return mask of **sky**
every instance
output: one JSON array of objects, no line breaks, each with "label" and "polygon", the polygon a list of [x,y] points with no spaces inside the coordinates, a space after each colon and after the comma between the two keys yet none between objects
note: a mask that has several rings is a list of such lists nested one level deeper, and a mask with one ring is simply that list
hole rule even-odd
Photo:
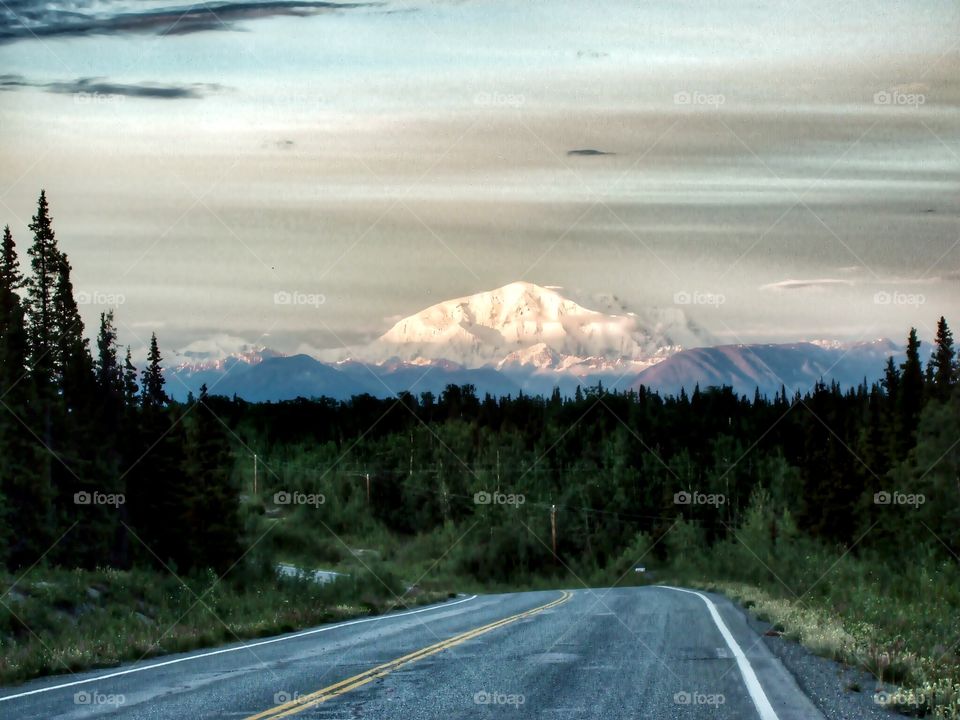
[{"label": "sky", "polygon": [[121,340],[139,354],[153,330],[168,353],[261,344],[286,352],[330,350],[371,340],[401,318],[436,302],[523,280],[556,287],[586,306],[610,294],[629,309],[678,306],[721,343],[903,338],[911,325],[929,339],[937,318],[960,309],[960,4],[952,0],[603,2],[395,2],[342,4],[294,0],[178,4],[181,0],[75,0],[67,3],[2,0],[0,12],[0,223],[9,223],[22,251],[40,187],[48,193],[61,248],[69,254],[89,331],[102,310],[115,305]]}]

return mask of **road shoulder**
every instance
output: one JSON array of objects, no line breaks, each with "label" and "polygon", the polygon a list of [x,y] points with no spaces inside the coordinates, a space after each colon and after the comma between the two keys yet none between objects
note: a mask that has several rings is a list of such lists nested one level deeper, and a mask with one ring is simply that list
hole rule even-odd
[{"label": "road shoulder", "polygon": [[763,640],[759,644],[776,659],[792,680],[826,720],[889,720],[898,715],[875,703],[873,697],[877,684],[876,679],[867,672],[816,655],[798,643],[787,639],[776,633],[770,623],[760,620],[726,596],[704,592],[722,608],[722,614],[732,622],[742,623]]}]

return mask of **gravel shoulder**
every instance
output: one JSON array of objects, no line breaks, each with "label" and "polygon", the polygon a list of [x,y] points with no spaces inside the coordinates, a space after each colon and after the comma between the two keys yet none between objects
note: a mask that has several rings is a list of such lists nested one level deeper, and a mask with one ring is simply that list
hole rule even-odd
[{"label": "gravel shoulder", "polygon": [[766,634],[774,627],[769,623],[758,619],[734,601],[730,601],[744,616],[749,626],[763,637],[764,643],[794,677],[800,687],[828,720],[888,720],[905,717],[876,703],[873,695],[879,689],[877,679],[870,673],[816,655],[798,643],[784,638],[777,633]]}]

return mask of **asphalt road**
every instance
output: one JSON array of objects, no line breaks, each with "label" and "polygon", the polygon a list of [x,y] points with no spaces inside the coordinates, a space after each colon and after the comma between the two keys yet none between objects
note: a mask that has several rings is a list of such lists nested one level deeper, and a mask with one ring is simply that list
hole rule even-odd
[{"label": "asphalt road", "polygon": [[307,631],[204,651],[164,657],[113,669],[45,679],[0,691],[0,718],[35,719],[95,717],[192,720],[208,718],[401,718],[405,720],[477,718],[583,718],[660,720],[670,718],[817,720],[823,718],[735,607],[719,596],[660,587],[518,593],[463,598],[409,612],[320,627]]}]

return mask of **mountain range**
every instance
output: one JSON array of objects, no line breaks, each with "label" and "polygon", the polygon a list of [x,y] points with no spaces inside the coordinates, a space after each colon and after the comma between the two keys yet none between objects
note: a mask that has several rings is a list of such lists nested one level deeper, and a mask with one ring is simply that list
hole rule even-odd
[{"label": "mountain range", "polygon": [[516,281],[497,289],[438,303],[401,320],[373,342],[334,353],[283,355],[267,348],[246,346],[240,354],[204,356],[197,352],[181,353],[183,362],[166,370],[168,392],[179,400],[205,383],[214,394],[235,395],[254,402],[325,396],[340,400],[365,393],[384,398],[402,391],[440,393],[449,384],[473,384],[481,395],[549,394],[557,387],[562,394],[573,394],[577,388],[597,385],[624,390],[643,386],[670,395],[696,386],[727,385],[742,394],[775,394],[784,386],[789,393],[808,390],[820,379],[847,387],[880,378],[888,356],[899,356],[903,350],[890,340],[850,343],[818,341],[777,344],[719,345],[680,308],[653,309],[638,313],[628,311],[615,296],[596,299],[599,309],[588,309],[561,294],[560,289]]}]

